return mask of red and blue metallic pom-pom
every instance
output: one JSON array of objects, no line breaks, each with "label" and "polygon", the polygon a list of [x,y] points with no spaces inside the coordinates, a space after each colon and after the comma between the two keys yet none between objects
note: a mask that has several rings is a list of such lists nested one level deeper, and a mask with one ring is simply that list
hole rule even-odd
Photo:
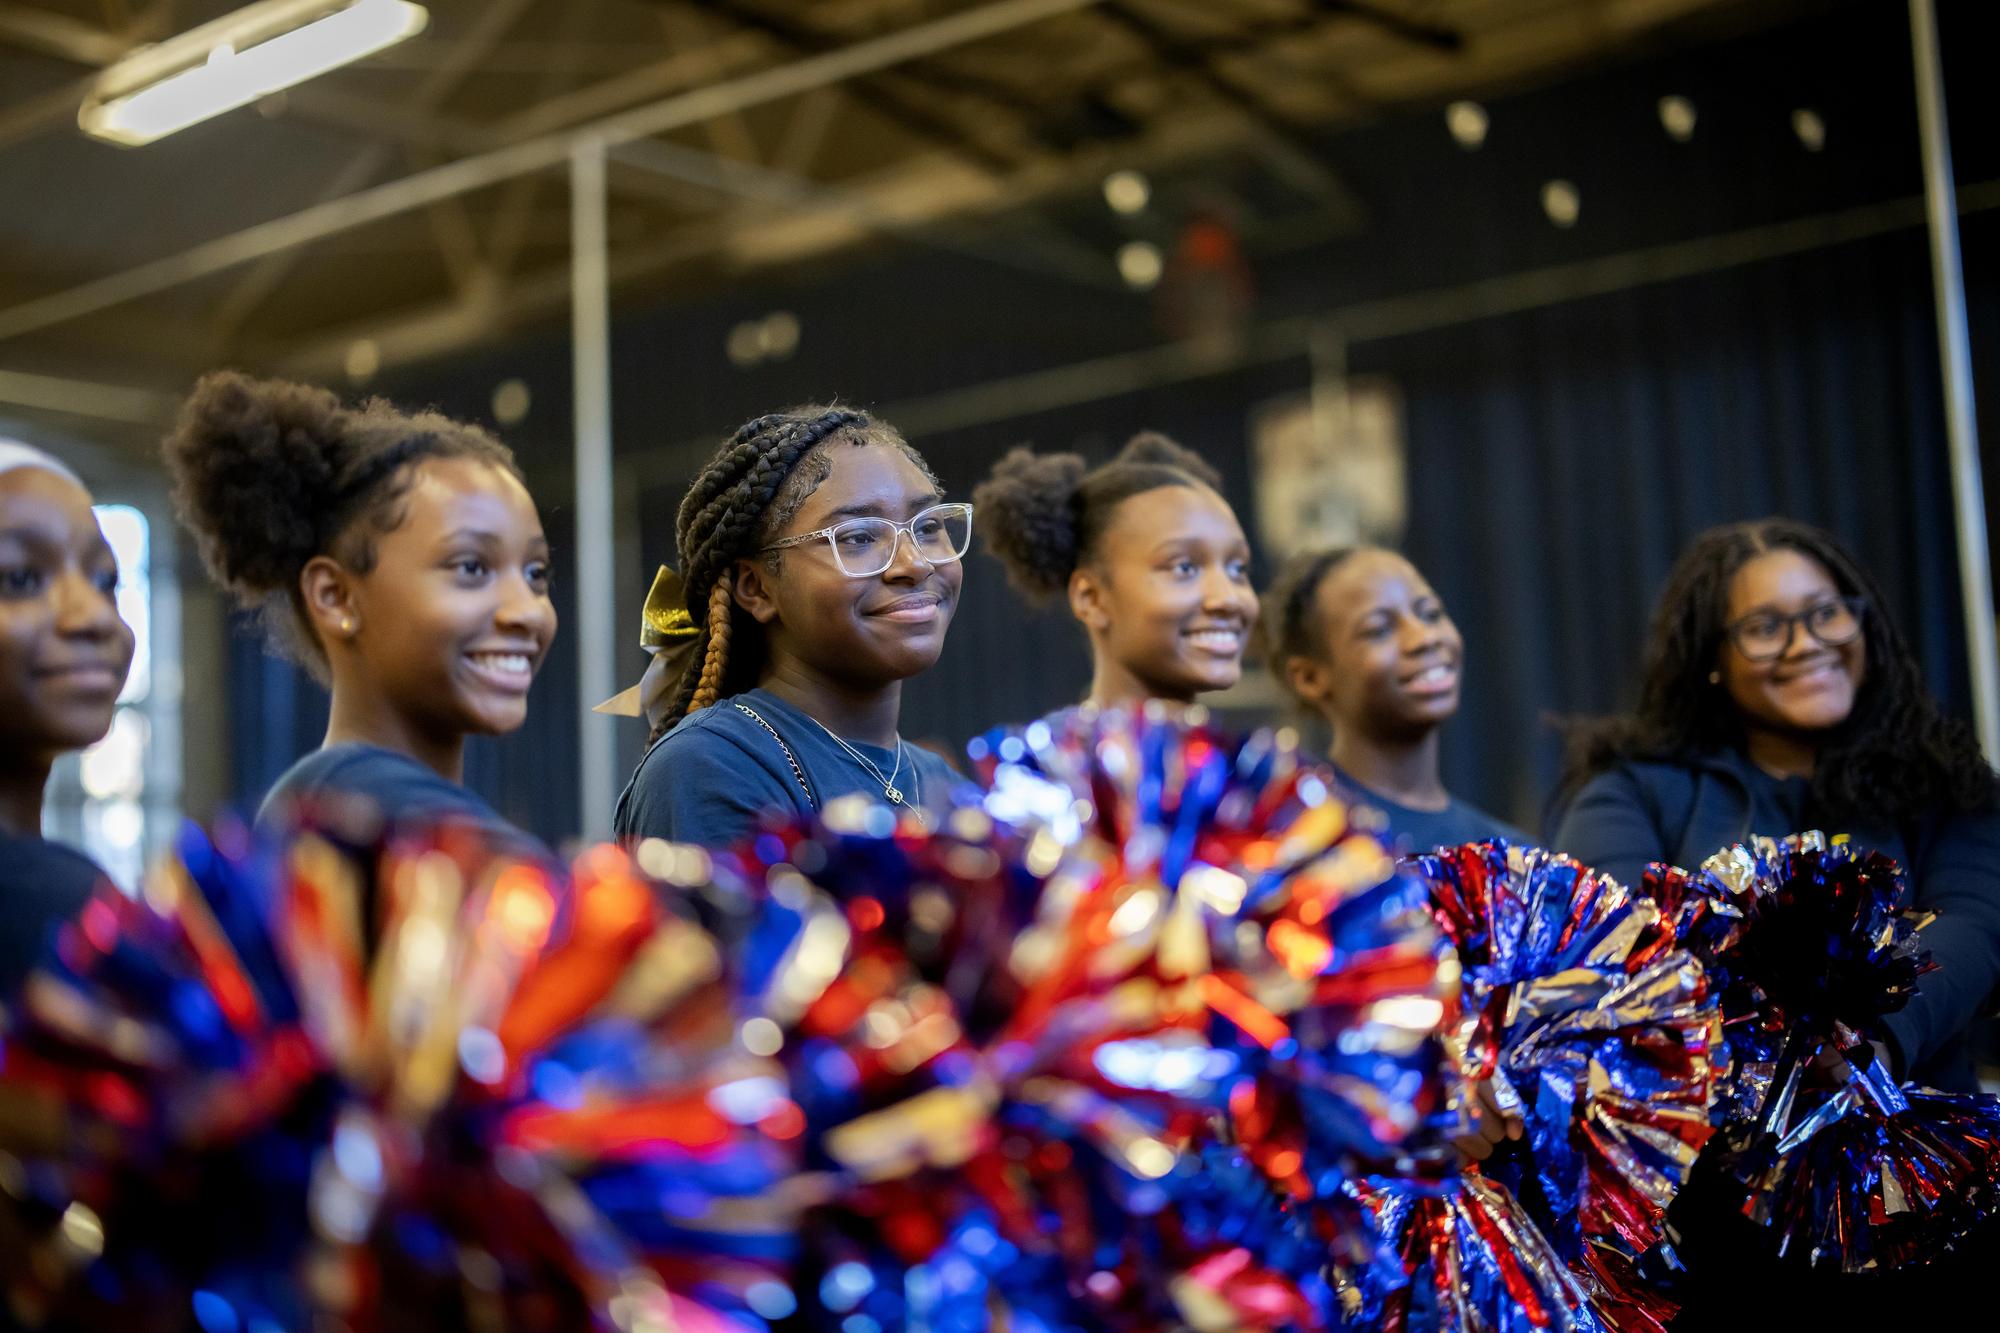
[{"label": "red and blue metallic pom-pom", "polygon": [[742,1330],[792,1322],[845,1329],[1306,1327],[1337,1322],[1333,1260],[1365,1261],[1367,1235],[1342,1187],[1353,1167],[1421,1148],[1440,1100],[1437,1028],[1456,996],[1456,966],[1411,883],[1285,753],[1172,729],[1116,740],[1089,762],[1158,793],[1171,819],[1087,800],[1024,769],[934,831],[857,804],[809,826],[771,826],[738,855],[654,843],[587,851],[568,875],[500,853],[462,828],[404,835],[377,858],[306,832],[277,846],[193,833],[140,899],[96,900],[8,1013],[0,1096],[37,1106],[54,1132],[20,1148],[21,1177],[0,1217],[26,1238],[6,1264],[16,1308],[71,1326],[252,1329],[462,1327]]},{"label": "red and blue metallic pom-pom", "polygon": [[[1427,918],[1422,895],[1372,838],[1355,830],[1319,772],[1270,732],[1237,741],[1210,729],[1198,715],[1077,711],[975,744],[974,757],[992,788],[987,805],[1029,835],[1027,858],[1054,866],[1032,939],[1059,952],[1037,978],[1023,1016],[1094,1047],[1097,1075],[1128,1101],[1165,1038],[1227,1073],[1206,1091],[1207,1122],[1199,1127],[1201,1190],[1179,1201],[1176,1212],[1199,1256],[1176,1282],[1182,1319],[1218,1297],[1208,1286],[1227,1274],[1231,1318],[1258,1326],[1334,1324],[1340,1316],[1333,1269],[1370,1261],[1367,1220],[1342,1188],[1352,1172],[1441,1150],[1440,1027],[1456,994],[1456,963]],[[1106,1001],[1159,993],[1172,1007],[1123,1030],[1105,1022]]]},{"label": "red and blue metallic pom-pom", "polygon": [[477,831],[445,826],[395,843],[365,865],[313,834],[267,846],[230,827],[211,840],[190,827],[136,900],[109,890],[89,904],[8,1011],[0,1095],[62,1127],[18,1152],[28,1186],[6,1211],[18,1234],[6,1275],[15,1316],[60,1327],[287,1330],[315,1327],[708,1328],[732,1326],[668,1283],[594,1200],[640,1164],[679,1161],[745,1197],[756,1197],[790,1169],[782,1137],[720,1112],[714,1093],[730,1076],[694,1057],[677,1080],[609,1080],[584,1103],[553,1053],[602,1048],[571,1071],[589,1084],[661,993],[620,994],[658,955],[661,919],[653,890],[614,849],[598,849],[566,880],[542,865],[496,856]]},{"label": "red and blue metallic pom-pom", "polygon": [[[1486,1318],[1502,1323],[1535,1306],[1567,1308],[1582,1327],[1593,1317],[1613,1328],[1658,1328],[1673,1308],[1642,1288],[1633,1267],[1658,1239],[1665,1211],[1711,1132],[1708,1113],[1719,1043],[1719,1012],[1701,967],[1678,943],[1671,924],[1653,903],[1561,855],[1494,842],[1412,857],[1409,864],[1428,887],[1435,916],[1458,949],[1464,970],[1460,1069],[1466,1084],[1487,1083],[1502,1106],[1517,1107],[1527,1129],[1527,1152],[1500,1154],[1484,1174],[1508,1185],[1562,1258],[1585,1280],[1580,1289],[1541,1271],[1543,1290],[1533,1290],[1524,1275],[1539,1271],[1521,1255],[1522,1278],[1492,1287],[1496,1299],[1517,1310],[1491,1309]],[[1504,1214],[1505,1202],[1464,1200],[1461,1211]],[[1442,1234],[1438,1204],[1412,1212]],[[1589,1295],[1590,1316],[1576,1308],[1579,1293]]]}]

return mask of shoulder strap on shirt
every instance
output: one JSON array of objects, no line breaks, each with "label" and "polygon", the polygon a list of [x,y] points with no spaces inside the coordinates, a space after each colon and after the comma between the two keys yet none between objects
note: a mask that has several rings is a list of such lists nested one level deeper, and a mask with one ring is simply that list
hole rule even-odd
[{"label": "shoulder strap on shirt", "polygon": [[750,718],[766,731],[779,746],[811,810],[817,811],[817,801],[811,786],[791,747],[770,723],[753,708],[739,700],[733,699],[729,701],[736,709]]}]

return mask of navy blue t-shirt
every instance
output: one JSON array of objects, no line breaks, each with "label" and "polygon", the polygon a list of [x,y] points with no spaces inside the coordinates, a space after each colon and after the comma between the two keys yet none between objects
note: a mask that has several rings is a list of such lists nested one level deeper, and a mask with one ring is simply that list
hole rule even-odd
[{"label": "navy blue t-shirt", "polygon": [[[858,794],[883,800],[883,783],[832,740],[814,719],[760,687],[720,701],[679,721],[643,758],[618,802],[614,824],[620,838],[654,837],[712,847],[728,846],[752,831],[765,811],[801,817],[839,798]],[[906,742],[902,747],[902,772],[896,783],[907,804],[938,812],[948,809],[950,791],[965,781],[941,756]],[[848,743],[888,778],[897,763],[896,751],[852,740]],[[795,774],[784,749],[788,747],[801,772]],[[771,730],[742,710],[751,708]]]},{"label": "navy blue t-shirt", "polygon": [[1396,852],[1420,854],[1467,843],[1501,839],[1513,844],[1527,844],[1532,841],[1526,833],[1453,796],[1443,810],[1419,810],[1396,802],[1364,786],[1336,766],[1335,773],[1346,790],[1363,803],[1382,813],[1388,822],[1386,828],[1378,831],[1378,836]]},{"label": "navy blue t-shirt", "polygon": [[523,852],[547,854],[541,843],[504,820],[484,799],[460,784],[449,781],[427,765],[402,752],[363,743],[344,743],[321,748],[301,758],[276,781],[259,808],[256,824],[260,831],[282,830],[287,808],[296,802],[310,803],[315,797],[356,795],[368,798],[392,823],[419,823],[448,819],[477,825],[505,843],[519,842]]},{"label": "navy blue t-shirt", "polygon": [[57,926],[76,915],[101,883],[108,882],[102,870],[86,856],[68,846],[37,837],[23,838],[0,835],[0,998],[10,993],[23,981],[40,958],[46,941]]}]

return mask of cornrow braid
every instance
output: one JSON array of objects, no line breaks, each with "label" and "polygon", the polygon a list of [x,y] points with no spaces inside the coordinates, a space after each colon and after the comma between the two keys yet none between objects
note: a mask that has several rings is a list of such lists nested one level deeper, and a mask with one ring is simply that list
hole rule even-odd
[{"label": "cornrow braid", "polygon": [[807,463],[837,439],[855,445],[884,444],[899,448],[929,475],[929,468],[893,428],[853,409],[821,405],[762,415],[744,424],[724,443],[693,482],[678,511],[676,536],[687,607],[699,630],[689,661],[652,736],[655,741],[683,717],[754,685],[763,660],[763,640],[753,620],[738,619],[730,573],[737,561],[756,555],[772,531],[786,522],[830,470]]}]

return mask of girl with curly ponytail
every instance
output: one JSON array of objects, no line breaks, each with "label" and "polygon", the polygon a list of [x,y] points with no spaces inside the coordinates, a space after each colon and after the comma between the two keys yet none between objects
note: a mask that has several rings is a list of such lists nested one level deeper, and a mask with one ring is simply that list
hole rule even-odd
[{"label": "girl with curly ponytail", "polygon": [[1259,605],[1249,580],[1249,544],[1229,503],[1219,494],[1219,476],[1200,456],[1155,432],[1134,437],[1113,460],[1092,470],[1076,453],[1037,454],[1023,447],[1006,455],[974,493],[989,544],[1015,587],[1037,602],[1063,597],[1090,639],[1094,671],[1087,704],[1110,707],[1155,698],[1183,704],[1236,683]]},{"label": "girl with curly ponytail", "polygon": [[940,757],[902,741],[898,731],[903,682],[936,663],[960,592],[973,507],[946,502],[929,467],[892,427],[861,412],[834,406],[808,406],[755,418],[739,429],[698,475],[679,509],[676,536],[687,609],[698,633],[645,756],[619,800],[615,823],[622,837],[659,837],[713,846],[734,842],[768,809],[807,813],[842,795],[862,794],[901,808],[941,807],[957,776]]},{"label": "girl with curly ponytail", "polygon": [[525,721],[528,691],[557,629],[549,588],[550,550],[535,506],[506,447],[481,428],[430,412],[406,413],[380,399],[350,406],[322,388],[221,372],[199,381],[164,446],[176,501],[213,577],[260,615],[275,644],[331,688],[326,742],[283,774],[265,800],[260,822],[281,817],[292,804],[360,794],[390,818],[470,820],[511,838],[516,832],[462,782],[465,738],[510,733]]}]

